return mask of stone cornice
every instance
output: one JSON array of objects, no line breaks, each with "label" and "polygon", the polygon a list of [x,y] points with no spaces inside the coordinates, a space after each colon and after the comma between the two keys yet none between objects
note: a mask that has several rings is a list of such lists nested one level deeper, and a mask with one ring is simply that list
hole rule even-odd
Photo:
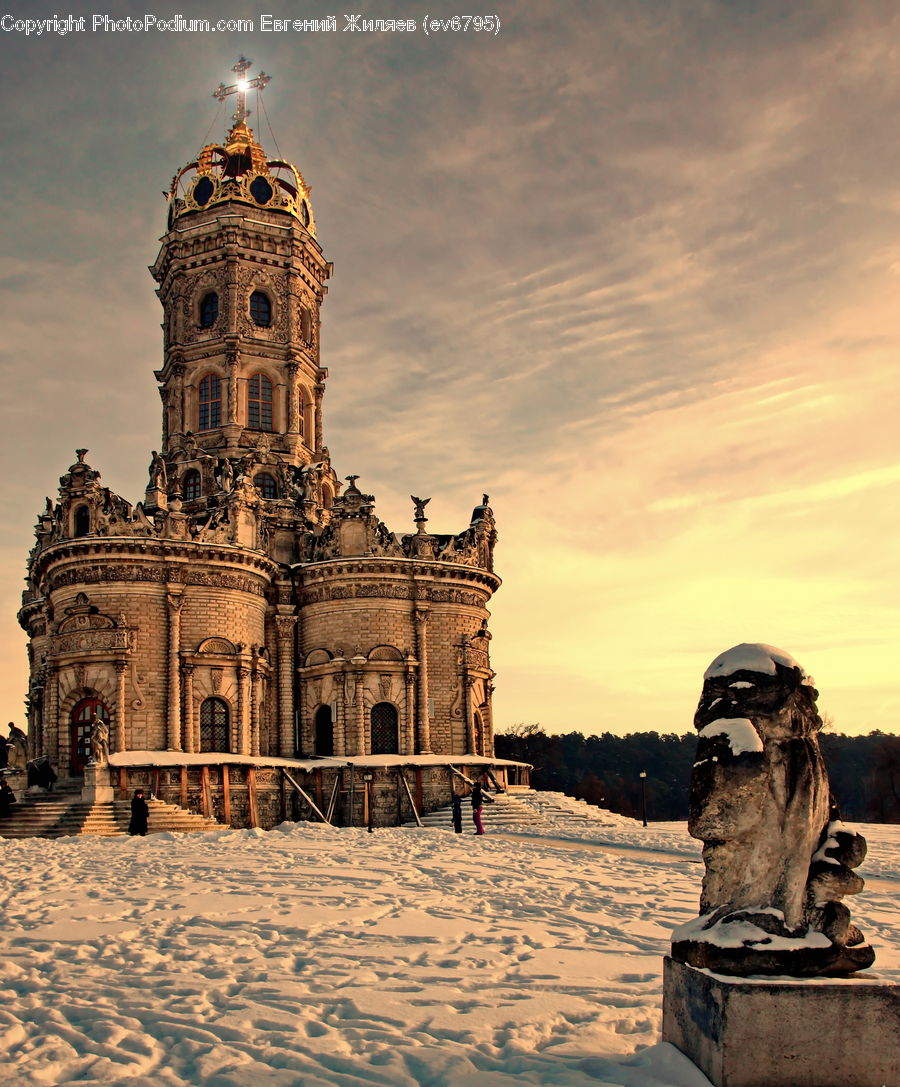
[{"label": "stone cornice", "polygon": [[312,587],[326,580],[362,577],[416,579],[474,583],[487,589],[492,595],[503,583],[498,576],[488,571],[475,567],[443,561],[427,561],[391,556],[387,557],[360,557],[322,560],[317,562],[296,564],[291,568],[301,587]]},{"label": "stone cornice", "polygon": [[[48,547],[36,558],[31,575],[36,584],[57,572],[60,568],[100,562],[111,564],[117,560],[124,565],[140,566],[163,563],[170,565],[173,573],[183,568],[210,565],[217,567],[239,568],[269,583],[281,568],[279,564],[259,552],[228,544],[210,544],[144,537],[104,536],[92,536],[58,542]],[[183,580],[174,576],[171,580]]]}]

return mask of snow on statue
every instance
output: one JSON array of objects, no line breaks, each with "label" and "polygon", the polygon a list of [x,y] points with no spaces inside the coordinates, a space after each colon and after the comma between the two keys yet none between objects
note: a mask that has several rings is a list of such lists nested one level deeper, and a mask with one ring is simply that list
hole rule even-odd
[{"label": "snow on statue", "polygon": [[851,919],[842,897],[861,891],[864,881],[853,871],[866,856],[866,840],[842,823],[830,793],[827,773],[817,739],[823,724],[816,707],[817,692],[810,677],[787,653],[762,644],[742,644],[717,657],[707,670],[694,723],[700,734],[691,783],[689,833],[702,841],[705,867],[699,917],[673,932],[672,957],[678,961],[728,974],[843,975],[871,966],[875,954]]}]

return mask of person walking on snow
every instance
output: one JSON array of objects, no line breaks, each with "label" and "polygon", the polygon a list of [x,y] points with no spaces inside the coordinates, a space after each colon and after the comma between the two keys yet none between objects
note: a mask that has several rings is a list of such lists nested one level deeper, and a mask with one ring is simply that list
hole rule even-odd
[{"label": "person walking on snow", "polygon": [[458,834],[462,834],[462,815],[461,798],[459,794],[454,792],[452,798],[452,804],[451,813],[454,832]]},{"label": "person walking on snow", "polygon": [[147,834],[148,826],[149,808],[143,794],[143,790],[138,788],[131,802],[131,818],[128,830],[128,834],[144,836]]},{"label": "person walking on snow", "polygon": [[482,835],[485,833],[482,821],[482,809],[485,801],[493,803],[492,799],[484,793],[483,789],[480,783],[476,782],[473,787],[471,795],[472,811],[473,821],[476,828],[475,834]]}]

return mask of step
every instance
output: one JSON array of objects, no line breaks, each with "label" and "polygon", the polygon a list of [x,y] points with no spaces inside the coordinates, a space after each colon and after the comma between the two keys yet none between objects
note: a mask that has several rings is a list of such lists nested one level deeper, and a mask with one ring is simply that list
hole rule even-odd
[{"label": "step", "polygon": [[[126,834],[131,816],[130,801],[106,802],[81,801],[79,793],[70,792],[51,799],[49,795],[34,799],[26,795],[0,823],[0,837],[14,839],[33,837],[52,838],[81,835],[110,837]],[[216,821],[155,799],[151,799],[148,833],[176,832],[191,833],[223,829]]]}]

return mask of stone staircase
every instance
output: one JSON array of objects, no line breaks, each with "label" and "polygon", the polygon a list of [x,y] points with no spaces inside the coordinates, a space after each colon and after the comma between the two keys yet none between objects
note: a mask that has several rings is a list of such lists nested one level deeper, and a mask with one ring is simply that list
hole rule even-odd
[{"label": "stone staircase", "polygon": [[[484,805],[483,819],[486,830],[500,830],[511,827],[576,825],[602,825],[609,820],[609,813],[581,799],[569,797],[562,793],[538,791],[515,786],[506,793],[498,794],[490,793],[495,803]],[[448,805],[421,816],[423,826],[452,830],[451,806]],[[463,831],[472,831],[471,804],[463,799]],[[408,820],[402,825],[416,827],[416,820]]]},{"label": "stone staircase", "polygon": [[[130,818],[130,801],[82,802],[80,790],[62,789],[53,793],[23,796],[7,817],[0,817],[0,838],[19,839],[35,837],[52,838],[79,835],[110,837],[126,834]],[[175,832],[200,832],[223,829],[219,823],[157,799],[148,801],[150,812],[148,833]]]},{"label": "stone staircase", "polygon": [[[491,793],[490,795],[494,802],[485,804],[482,813],[486,831],[502,829],[513,826],[546,826],[549,819],[525,801],[521,791],[514,794],[507,792],[499,794]],[[453,831],[451,807],[448,805],[420,816],[422,823],[425,827],[436,827]],[[471,812],[471,805],[465,797],[462,804],[463,824],[463,832],[474,833]],[[407,827],[417,827],[416,821],[412,819],[402,824]]]}]

